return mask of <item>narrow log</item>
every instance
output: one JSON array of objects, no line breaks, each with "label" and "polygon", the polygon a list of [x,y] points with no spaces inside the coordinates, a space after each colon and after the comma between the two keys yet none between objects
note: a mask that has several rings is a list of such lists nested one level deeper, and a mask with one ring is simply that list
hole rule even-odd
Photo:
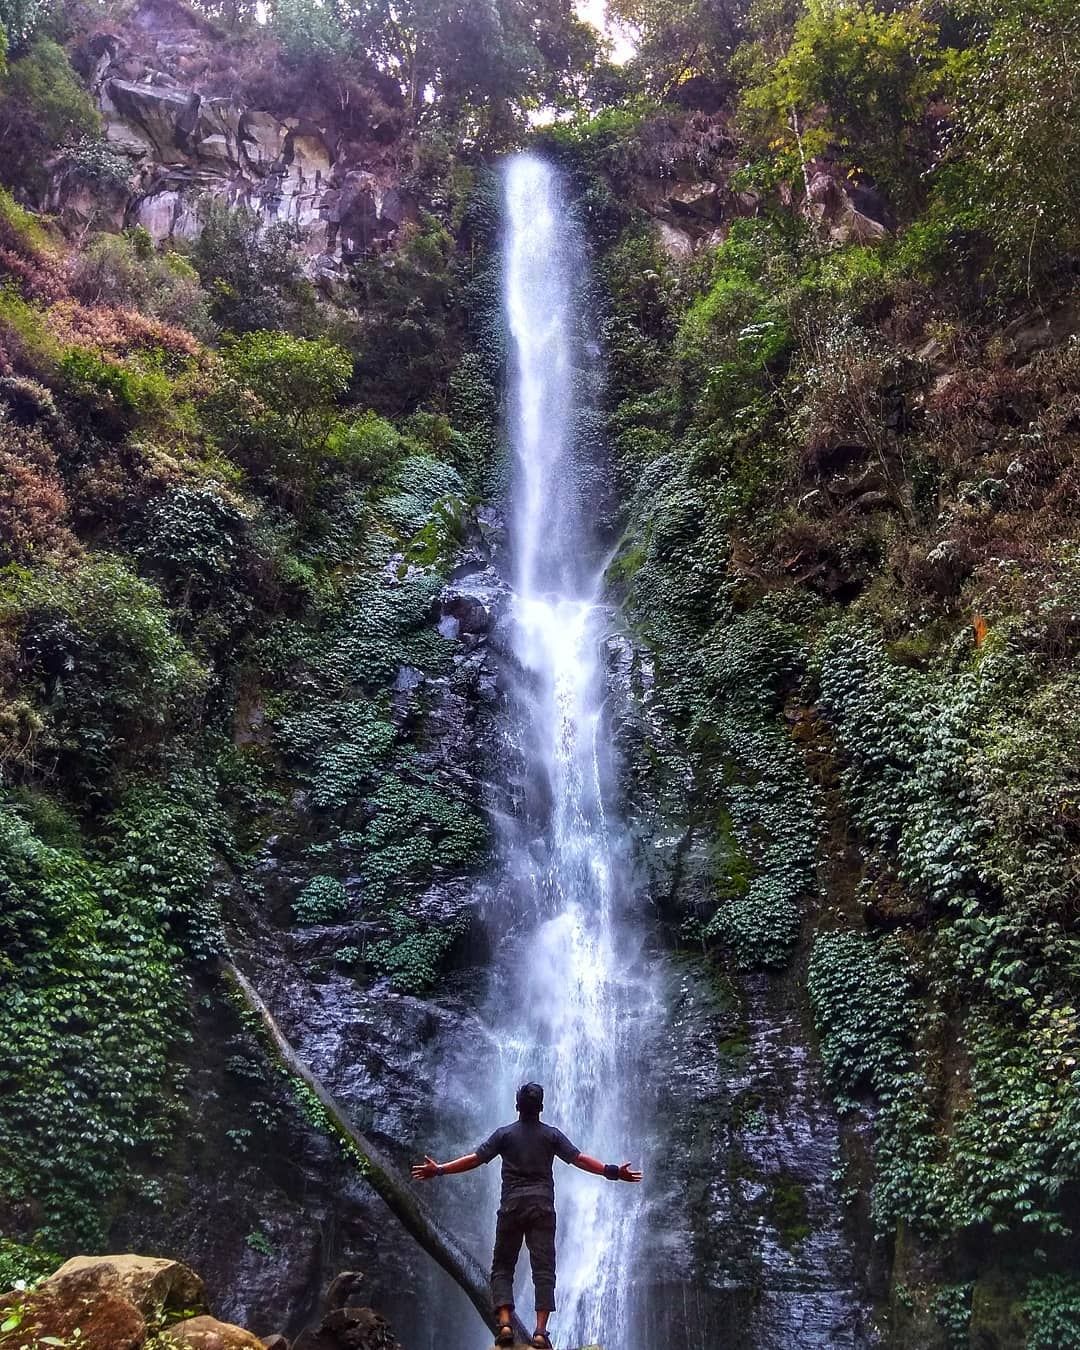
[{"label": "narrow log", "polygon": [[[488,1280],[478,1261],[428,1209],[411,1181],[402,1176],[380,1148],[352,1125],[344,1108],[294,1050],[255,989],[234,964],[224,961],[221,966],[226,979],[256,1018],[287,1074],[299,1080],[316,1099],[326,1119],[313,1121],[337,1135],[346,1152],[357,1164],[359,1171],[417,1243],[450,1275],[471,1301],[488,1328],[495,1329]],[[521,1322],[515,1317],[515,1333],[520,1341],[527,1344],[530,1336]],[[301,1106],[306,1107],[301,1091]]]}]

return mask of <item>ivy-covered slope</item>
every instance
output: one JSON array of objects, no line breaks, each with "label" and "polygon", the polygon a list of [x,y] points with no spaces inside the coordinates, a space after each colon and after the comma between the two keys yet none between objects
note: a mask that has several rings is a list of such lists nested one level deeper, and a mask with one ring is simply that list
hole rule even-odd
[{"label": "ivy-covered slope", "polygon": [[[395,256],[357,267],[363,318],[325,301],[302,276],[299,259],[244,214],[219,210],[193,250],[156,252],[140,230],[70,243],[0,188],[0,771],[1,1044],[0,1226],[7,1237],[62,1252],[100,1248],[116,1218],[189,1203],[175,1169],[200,1170],[249,1169],[248,1150],[261,1148],[269,1177],[307,1127],[259,1084],[258,1057],[222,1001],[213,963],[242,931],[245,950],[322,933],[304,969],[342,972],[359,990],[424,991],[470,925],[462,898],[432,908],[432,887],[467,874],[486,856],[487,829],[474,776],[434,746],[426,718],[434,697],[469,699],[478,672],[451,624],[438,632],[438,598],[451,562],[477,533],[473,512],[493,463],[496,371],[490,351],[492,193],[483,175],[458,167],[439,216],[429,212],[401,237]],[[395,336],[441,353],[410,376],[399,369]],[[249,1182],[251,1213],[229,1215],[222,1229],[259,1234],[259,1181]],[[404,378],[409,410],[392,423],[370,406],[395,404]],[[395,287],[403,275],[415,294],[406,317]],[[312,1294],[298,1289],[293,1315]]]},{"label": "ivy-covered slope", "polygon": [[[1064,113],[1059,143],[1042,126],[1040,222],[1022,256],[997,156],[1021,155],[1044,106],[1010,139],[1003,109],[974,108],[971,80],[1004,77],[1011,7],[996,6],[997,26],[957,31],[901,9],[888,20],[870,5],[809,6],[792,26],[742,47],[741,92],[717,113],[644,105],[555,128],[543,138],[576,181],[610,297],[611,432],[628,506],[627,528],[609,576],[628,623],[655,658],[654,738],[634,772],[671,819],[689,818],[697,848],[672,860],[670,831],[656,826],[658,875],[676,879],[672,929],[732,969],[802,970],[824,1066],[840,1109],[875,1123],[873,1180],[850,1155],[852,1197],[869,1184],[872,1223],[893,1267],[886,1318],[889,1345],[1071,1346],[1080,1334],[1073,1270],[1080,1213],[1078,979],[1077,653],[1080,346],[1072,231],[1055,187],[1077,132]],[[930,147],[918,139],[930,94],[948,100],[949,134]],[[1077,31],[1058,6],[1043,36],[1076,44]],[[691,855],[706,882],[677,886]]]}]

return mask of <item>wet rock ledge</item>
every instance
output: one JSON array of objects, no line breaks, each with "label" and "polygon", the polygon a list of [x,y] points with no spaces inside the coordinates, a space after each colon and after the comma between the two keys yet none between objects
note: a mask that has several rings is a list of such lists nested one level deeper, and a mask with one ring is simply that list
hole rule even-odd
[{"label": "wet rock ledge", "polygon": [[280,1334],[261,1339],[240,1326],[216,1320],[207,1309],[202,1280],[194,1271],[176,1260],[129,1255],[75,1257],[31,1291],[17,1289],[0,1296],[0,1322],[7,1330],[0,1337],[0,1346],[47,1345],[75,1346],[82,1350],[402,1350],[383,1317],[362,1304],[359,1288],[364,1277],[352,1272],[338,1276],[328,1289],[320,1321],[292,1342]]}]

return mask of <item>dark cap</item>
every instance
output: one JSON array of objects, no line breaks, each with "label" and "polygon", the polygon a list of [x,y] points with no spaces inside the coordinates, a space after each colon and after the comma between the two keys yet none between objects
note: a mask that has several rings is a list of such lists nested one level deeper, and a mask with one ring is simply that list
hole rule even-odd
[{"label": "dark cap", "polygon": [[544,1098],[544,1091],[542,1086],[536,1083],[528,1082],[519,1087],[516,1096],[516,1109],[527,1114],[538,1114],[543,1110]]}]

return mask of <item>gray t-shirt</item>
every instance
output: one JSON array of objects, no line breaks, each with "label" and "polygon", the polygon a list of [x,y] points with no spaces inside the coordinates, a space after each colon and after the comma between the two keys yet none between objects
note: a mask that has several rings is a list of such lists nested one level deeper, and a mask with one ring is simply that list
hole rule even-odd
[{"label": "gray t-shirt", "polygon": [[536,1119],[520,1119],[513,1123],[499,1128],[474,1151],[478,1159],[486,1164],[498,1156],[502,1156],[502,1204],[519,1199],[542,1200],[554,1205],[553,1161],[556,1156],[571,1165],[580,1155],[580,1150],[557,1129]]}]

